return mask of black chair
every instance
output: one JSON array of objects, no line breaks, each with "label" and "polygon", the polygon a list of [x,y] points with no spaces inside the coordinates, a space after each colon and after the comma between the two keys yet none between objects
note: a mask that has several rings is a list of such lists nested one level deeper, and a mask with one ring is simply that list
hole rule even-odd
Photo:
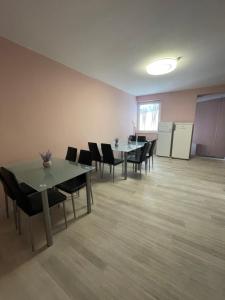
[{"label": "black chair", "polygon": [[[18,218],[18,222],[19,234],[21,231],[20,210],[21,210],[30,217],[29,220],[29,228],[32,247],[32,251],[34,251],[34,241],[32,231],[32,219],[31,217],[43,212],[42,203],[41,193],[37,192],[30,195],[26,195],[22,190],[16,179],[15,175],[7,169],[2,167],[3,175],[11,194],[16,201],[17,207]],[[48,189],[48,197],[49,207],[51,207],[61,203],[63,203],[64,215],[65,221],[65,225],[67,228],[67,222],[65,208],[65,204],[66,196],[59,192],[55,189]]]},{"label": "black chair", "polygon": [[[57,188],[71,195],[73,207],[74,217],[76,220],[76,215],[74,197],[74,193],[78,192],[78,196],[79,194],[79,190],[82,188],[86,187],[87,182],[86,181],[86,174],[82,174],[82,175],[76,177],[57,185]],[[78,163],[91,166],[92,164],[92,156],[90,151],[84,150],[80,150],[80,154],[78,159]],[[93,196],[92,189],[91,187],[91,192],[92,202],[93,204]]]},{"label": "black chair", "polygon": [[80,154],[78,159],[78,163],[81,164],[87,165],[90,166],[92,165],[92,155],[91,151],[85,150],[80,150]]},{"label": "black chair", "polygon": [[146,142],[146,136],[138,136],[137,141],[140,142]]},{"label": "black chair", "polygon": [[145,169],[147,172],[146,157],[149,145],[149,144],[147,141],[144,146],[142,148],[140,154],[138,152],[137,154],[133,156],[129,156],[127,160],[127,162],[132,163],[134,165],[139,166],[140,172],[141,174],[142,167],[142,163],[145,162]]},{"label": "black chair", "polygon": [[154,151],[156,144],[157,140],[152,140],[154,141],[151,141],[149,149],[148,149],[146,157],[147,161],[149,161],[149,172],[150,170],[150,159],[152,156],[152,168],[153,166],[153,161]]},{"label": "black chair", "polygon": [[76,162],[77,154],[77,148],[71,147],[69,146],[67,149],[67,153],[65,159],[66,160],[74,162]]},{"label": "black chair", "polygon": [[[0,179],[2,182],[5,195],[5,202],[6,214],[7,218],[9,218],[9,214],[8,199],[9,197],[12,201],[13,205],[13,210],[14,220],[16,228],[17,230],[17,221],[16,206],[16,202],[13,194],[8,186],[5,178],[4,177],[5,175],[4,168],[0,167]],[[24,183],[19,183],[20,187],[24,194],[28,195],[36,192],[36,190],[35,190],[26,184]]]},{"label": "black chair", "polygon": [[[92,166],[92,162],[93,158],[91,151],[83,150],[81,150],[80,153],[78,161],[78,163],[90,166]],[[90,188],[92,201],[92,205],[94,203],[93,198],[92,185],[91,183]],[[84,181],[85,183],[85,187],[86,185],[86,175],[84,174],[85,175],[80,175],[84,177],[85,177]],[[91,178],[90,179],[91,181]]]},{"label": "black chair", "polygon": [[124,162],[124,160],[123,159],[119,159],[115,158],[114,157],[113,151],[110,144],[108,144],[102,143],[101,146],[103,157],[102,178],[103,176],[104,168],[104,164],[108,164],[110,167],[110,171],[111,173],[111,168],[113,165],[113,183],[114,181],[114,172],[115,166],[120,164]]},{"label": "black chair", "polygon": [[132,142],[136,142],[136,135],[130,135],[129,138],[130,141]]},{"label": "black chair", "polygon": [[89,142],[88,143],[89,149],[92,155],[92,160],[95,161],[96,165],[96,172],[98,167],[98,161],[99,163],[100,173],[101,171],[101,166],[102,158],[100,153],[98,147],[97,143]]},{"label": "black chair", "polygon": [[[77,154],[77,148],[76,148],[69,146],[68,145],[67,152],[65,159],[66,160],[73,162],[76,162]],[[63,192],[64,190],[63,188],[65,187],[64,184],[68,185],[69,184],[69,182],[73,179],[69,180],[58,185],[56,187],[62,190]],[[76,218],[75,205],[74,200],[73,193],[71,194],[70,192],[71,196],[72,204],[74,216],[74,218]]]}]

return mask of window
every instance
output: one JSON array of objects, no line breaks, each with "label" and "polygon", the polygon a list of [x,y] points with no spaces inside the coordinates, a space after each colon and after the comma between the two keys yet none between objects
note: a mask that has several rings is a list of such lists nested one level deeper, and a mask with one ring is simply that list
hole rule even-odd
[{"label": "window", "polygon": [[153,102],[141,103],[138,104],[138,130],[143,131],[157,131],[158,129],[159,118],[160,112],[160,103],[158,100],[157,102]]}]

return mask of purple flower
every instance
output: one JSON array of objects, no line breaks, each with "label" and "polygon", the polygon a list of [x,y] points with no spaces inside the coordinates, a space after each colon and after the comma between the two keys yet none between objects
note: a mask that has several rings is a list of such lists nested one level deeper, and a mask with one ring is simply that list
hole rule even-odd
[{"label": "purple flower", "polygon": [[49,150],[46,152],[41,152],[40,155],[43,161],[46,162],[50,161],[52,156],[52,154]]}]

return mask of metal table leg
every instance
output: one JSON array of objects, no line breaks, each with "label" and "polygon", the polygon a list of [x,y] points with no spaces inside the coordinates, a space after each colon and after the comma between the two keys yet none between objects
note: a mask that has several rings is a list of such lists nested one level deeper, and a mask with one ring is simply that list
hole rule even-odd
[{"label": "metal table leg", "polygon": [[[122,163],[122,176],[124,173],[124,163]],[[123,152],[121,150],[121,158],[123,161],[124,157]]]},{"label": "metal table leg", "polygon": [[124,178],[126,181],[127,177],[127,152],[124,152]]},{"label": "metal table leg", "polygon": [[47,245],[49,246],[53,245],[52,229],[51,222],[50,212],[49,210],[48,195],[47,190],[43,191],[42,190],[41,196],[42,194],[42,202],[44,218],[45,227],[46,233]]},{"label": "metal table leg", "polygon": [[90,176],[90,172],[89,172],[87,173],[86,174],[86,189],[87,205],[87,213],[91,213],[91,189]]}]

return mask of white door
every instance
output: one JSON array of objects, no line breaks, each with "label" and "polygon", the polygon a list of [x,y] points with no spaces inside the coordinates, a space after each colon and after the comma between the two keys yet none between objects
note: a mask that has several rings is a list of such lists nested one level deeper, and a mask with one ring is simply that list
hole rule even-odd
[{"label": "white door", "polygon": [[170,157],[171,153],[171,146],[172,132],[159,132],[158,137],[157,143],[157,147],[156,154],[159,156],[163,156]]},{"label": "white door", "polygon": [[174,134],[173,139],[172,153],[172,157],[177,158],[185,159],[189,159],[190,155],[190,151],[191,147],[192,136],[193,124],[191,123],[176,123],[175,126]]}]

